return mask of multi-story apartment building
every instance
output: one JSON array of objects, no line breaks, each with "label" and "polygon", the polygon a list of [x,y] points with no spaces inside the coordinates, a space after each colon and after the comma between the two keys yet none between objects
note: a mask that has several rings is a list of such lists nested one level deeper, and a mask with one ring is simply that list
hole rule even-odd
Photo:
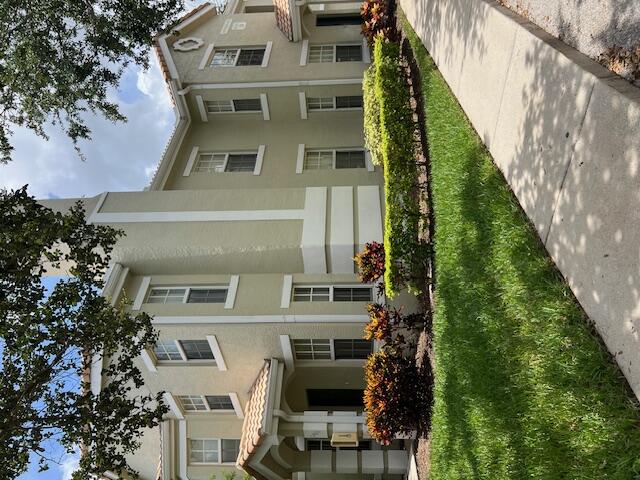
[{"label": "multi-story apartment building", "polygon": [[[146,433],[141,450],[130,460],[143,479],[206,480],[240,468],[259,479],[398,478],[406,472],[407,456],[400,441],[384,448],[369,439],[362,407],[363,362],[375,345],[362,339],[366,304],[376,299],[375,287],[358,283],[351,257],[367,241],[382,241],[383,194],[381,169],[373,166],[363,146],[362,76],[371,56],[360,34],[359,4],[331,0],[239,0],[232,2],[221,12],[208,3],[190,13],[171,31],[157,38],[157,50],[179,120],[149,188],[142,192],[109,192],[85,201],[90,221],[123,228],[127,235],[118,243],[105,291],[114,301],[126,294],[132,310],[149,312],[161,338],[139,361],[149,392],[164,391],[170,411],[160,428]],[[97,358],[91,373],[92,389],[98,393],[101,387],[101,361]]]}]

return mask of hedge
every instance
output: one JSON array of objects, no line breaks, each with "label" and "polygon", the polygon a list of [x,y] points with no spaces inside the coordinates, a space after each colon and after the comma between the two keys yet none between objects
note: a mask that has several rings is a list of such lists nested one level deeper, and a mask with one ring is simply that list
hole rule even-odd
[{"label": "hedge", "polygon": [[[419,257],[423,254],[418,238],[418,228],[420,213],[417,197],[418,187],[418,172],[416,167],[414,137],[415,127],[410,106],[410,97],[400,62],[399,44],[377,37],[374,45],[374,88],[379,107],[379,129],[380,149],[384,171],[384,185],[386,205],[384,242],[386,255],[385,268],[385,288],[387,296],[394,297],[405,285],[415,289],[413,267],[420,263]],[[372,113],[365,111],[365,118]],[[364,107],[370,107],[372,101]]]}]

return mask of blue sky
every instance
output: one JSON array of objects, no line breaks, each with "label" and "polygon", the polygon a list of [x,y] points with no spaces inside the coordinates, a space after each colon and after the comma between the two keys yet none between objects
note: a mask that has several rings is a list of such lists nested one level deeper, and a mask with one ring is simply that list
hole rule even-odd
[{"label": "blue sky", "polygon": [[173,107],[154,54],[152,54],[150,70],[142,71],[136,67],[131,67],[124,73],[119,89],[110,92],[111,99],[119,104],[122,113],[128,118],[128,122],[112,123],[98,116],[88,116],[88,124],[93,131],[91,141],[80,142],[86,160],[79,159],[71,143],[60,129],[53,127],[46,129],[50,137],[48,141],[38,137],[26,129],[16,128],[11,142],[14,147],[13,161],[6,165],[0,165],[0,187],[16,188],[29,183],[29,191],[38,198],[45,198],[93,196],[104,191],[140,190],[147,185],[167,142],[174,123]]},{"label": "blue sky", "polygon": [[[37,457],[32,455],[29,471],[19,477],[19,480],[69,480],[73,471],[77,464],[77,455],[68,455],[63,448],[54,442],[49,442],[45,447],[47,456],[55,460],[58,463],[50,463],[50,469],[44,472],[38,472],[37,461]],[[56,282],[64,277],[43,277],[42,282],[49,293],[53,288]]]}]

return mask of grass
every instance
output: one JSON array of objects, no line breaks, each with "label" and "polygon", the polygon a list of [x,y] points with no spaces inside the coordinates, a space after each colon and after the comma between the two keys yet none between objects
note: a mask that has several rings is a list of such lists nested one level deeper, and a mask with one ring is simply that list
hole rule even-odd
[{"label": "grass", "polygon": [[404,20],[404,26],[420,68],[432,173],[432,182],[436,228],[435,247],[437,266],[436,311],[434,320],[435,368],[436,379],[431,448],[431,479],[635,479],[640,478],[640,415],[630,398],[621,373],[596,338],[584,314],[545,251],[505,181],[418,38]]}]

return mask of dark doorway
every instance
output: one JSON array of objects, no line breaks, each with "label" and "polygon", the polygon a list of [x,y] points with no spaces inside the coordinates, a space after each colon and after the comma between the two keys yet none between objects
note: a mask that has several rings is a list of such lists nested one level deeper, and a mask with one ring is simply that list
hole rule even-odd
[{"label": "dark doorway", "polygon": [[363,390],[355,389],[307,389],[307,397],[309,408],[325,407],[354,407],[360,410],[364,408],[363,401]]},{"label": "dark doorway", "polygon": [[362,22],[362,17],[358,14],[347,14],[343,15],[318,15],[316,19],[316,26],[328,26],[351,25],[360,25]]}]

